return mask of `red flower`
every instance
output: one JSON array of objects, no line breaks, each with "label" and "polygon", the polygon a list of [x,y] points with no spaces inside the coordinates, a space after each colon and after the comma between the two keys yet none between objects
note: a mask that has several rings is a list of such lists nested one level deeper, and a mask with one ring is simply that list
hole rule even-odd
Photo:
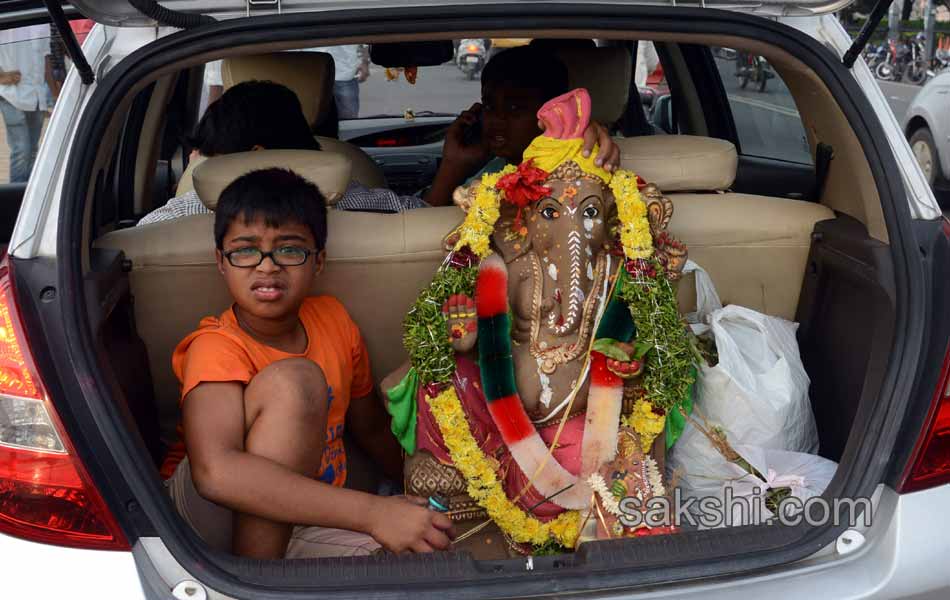
[{"label": "red flower", "polygon": [[533,167],[533,160],[529,160],[520,164],[515,172],[501,177],[496,185],[496,189],[504,191],[504,200],[510,204],[518,207],[518,212],[513,225],[514,230],[520,230],[522,210],[530,204],[537,201],[551,193],[551,188],[542,185],[548,176],[547,172],[539,168]]},{"label": "red flower", "polygon": [[464,247],[452,253],[449,259],[449,264],[452,268],[459,269],[473,266],[478,263],[478,258],[466,245]]},{"label": "red flower", "polygon": [[625,269],[631,276],[637,279],[648,278],[655,278],[657,274],[656,270],[650,262],[644,259],[628,259],[625,263]]},{"label": "red flower", "polygon": [[496,188],[505,192],[505,201],[520,208],[538,200],[551,193],[551,189],[542,185],[544,181],[548,176],[547,172],[541,169],[533,167],[533,160],[528,160],[519,165],[516,172],[501,177],[497,183]]}]

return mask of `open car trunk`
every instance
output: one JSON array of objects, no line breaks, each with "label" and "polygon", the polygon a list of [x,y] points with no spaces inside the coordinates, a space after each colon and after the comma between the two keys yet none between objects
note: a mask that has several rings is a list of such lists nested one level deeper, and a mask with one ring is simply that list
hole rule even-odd
[{"label": "open car trunk", "polygon": [[[451,597],[524,596],[538,593],[605,590],[744,572],[788,563],[811,555],[835,540],[848,524],[741,527],[585,544],[574,554],[483,562],[461,553],[317,560],[253,561],[211,550],[177,517],[154,469],[161,452],[157,396],[176,393],[168,365],[170,347],[204,315],[217,313],[228,304],[226,288],[216,281],[210,243],[207,219],[181,218],[177,230],[119,230],[91,242],[89,215],[105,163],[98,142],[117,139],[119,127],[110,117],[129,106],[130,91],[168,64],[202,61],[239,44],[334,39],[368,35],[467,37],[466,32],[503,28],[509,36],[622,37],[696,40],[707,34],[805,65],[838,105],[831,106],[851,128],[841,135],[862,157],[861,184],[850,188],[831,178],[825,193],[842,197],[830,206],[765,195],[670,193],[676,210],[669,230],[689,246],[691,258],[710,271],[723,300],[798,321],[801,355],[811,380],[810,399],[819,430],[820,454],[841,464],[824,497],[866,498],[895,475],[887,470],[907,404],[912,377],[899,386],[900,374],[916,361],[920,333],[907,312],[921,292],[918,268],[909,262],[909,214],[892,154],[870,110],[852,78],[820,44],[784,26],[756,18],[710,10],[527,4],[466,8],[384,10],[269,17],[216,24],[218,32],[187,30],[156,41],[114,67],[101,81],[85,113],[72,152],[62,206],[59,254],[65,266],[60,301],[30,303],[26,321],[43,324],[49,342],[70,348],[68,364],[41,352],[38,360],[60,375],[51,393],[65,402],[68,425],[81,433],[83,454],[130,535],[146,582],[159,588],[178,564],[201,583],[233,597],[295,597],[317,593],[356,597],[405,593]],[[316,291],[336,294],[360,326],[374,359],[377,381],[397,366],[402,316],[442,259],[441,239],[461,218],[454,208],[438,208],[391,215],[336,212],[330,216],[329,266]],[[53,267],[36,263],[16,269],[24,291]],[[154,249],[176,235],[175,257]]]}]

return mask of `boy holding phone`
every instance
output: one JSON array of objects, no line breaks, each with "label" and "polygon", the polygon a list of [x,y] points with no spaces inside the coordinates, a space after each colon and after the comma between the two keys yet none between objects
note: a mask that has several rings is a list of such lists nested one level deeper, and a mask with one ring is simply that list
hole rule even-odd
[{"label": "boy holding phone", "polygon": [[[447,131],[442,160],[432,185],[425,197],[426,202],[433,206],[450,205],[454,189],[472,177],[487,172],[499,171],[507,164],[520,164],[525,149],[541,132],[536,113],[545,102],[567,92],[569,88],[567,68],[553,54],[528,46],[502,51],[490,60],[482,72],[482,101],[463,112]],[[619,166],[620,152],[604,127],[592,122],[584,134],[584,152],[586,157],[596,144],[600,146],[595,162],[610,172]]]}]

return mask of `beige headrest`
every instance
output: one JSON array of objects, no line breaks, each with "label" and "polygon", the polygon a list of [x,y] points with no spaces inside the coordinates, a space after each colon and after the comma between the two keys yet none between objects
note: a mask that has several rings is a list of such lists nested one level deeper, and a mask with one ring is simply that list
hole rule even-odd
[{"label": "beige headrest", "polygon": [[555,51],[568,70],[570,89],[582,87],[589,91],[592,101],[592,119],[608,126],[619,120],[626,110],[632,73],[632,62],[630,54],[624,47],[601,47],[599,48],[566,48]]},{"label": "beige headrest", "polygon": [[691,191],[710,191],[729,190],[735,179],[738,159],[735,147],[731,142],[713,138],[683,135],[657,135],[614,139],[621,152],[621,167],[633,171],[646,181],[657,185],[662,192]]},{"label": "beige headrest", "polygon": [[204,156],[196,153],[189,161],[178,182],[176,189],[176,196],[181,196],[189,192],[194,190],[193,174],[195,169],[207,158]]},{"label": "beige headrest", "polygon": [[224,155],[208,158],[196,168],[193,174],[194,187],[203,204],[210,210],[214,210],[222,191],[237,178],[252,171],[276,167],[290,170],[317,185],[329,204],[333,204],[341,198],[347,188],[351,172],[351,161],[343,155],[330,152],[303,150],[261,150]]},{"label": "beige headrest", "polygon": [[335,74],[333,57],[327,53],[315,52],[280,52],[261,55],[242,56],[224,59],[222,63],[222,82],[225,90],[243,81],[258,80],[266,80],[281,84],[294,91],[300,101],[307,121],[312,127],[322,122],[329,112],[331,105]]}]

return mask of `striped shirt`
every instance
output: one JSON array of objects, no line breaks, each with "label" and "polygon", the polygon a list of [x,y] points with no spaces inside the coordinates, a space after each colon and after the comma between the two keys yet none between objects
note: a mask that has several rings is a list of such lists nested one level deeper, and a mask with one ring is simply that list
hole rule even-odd
[{"label": "striped shirt", "polygon": [[[356,182],[351,182],[344,195],[333,207],[338,210],[383,212],[392,213],[430,206],[417,196],[401,196],[390,190],[383,188],[368,188]],[[171,199],[165,205],[150,212],[137,223],[138,226],[200,214],[212,213],[201,201],[195,191],[190,191],[182,195]]]}]

